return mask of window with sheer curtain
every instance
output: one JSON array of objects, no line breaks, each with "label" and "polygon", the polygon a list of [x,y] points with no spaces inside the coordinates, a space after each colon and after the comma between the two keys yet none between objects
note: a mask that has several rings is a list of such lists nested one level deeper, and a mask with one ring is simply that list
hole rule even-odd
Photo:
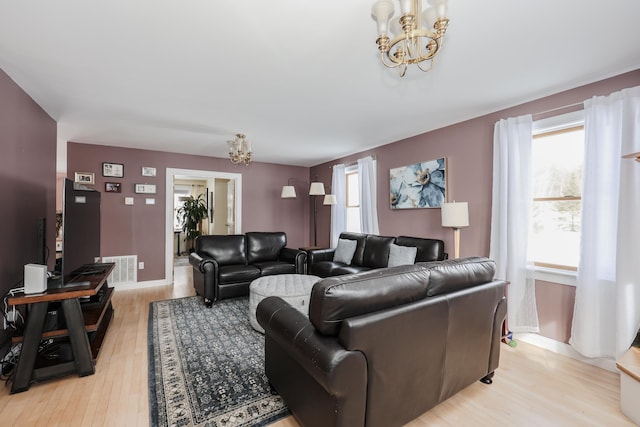
[{"label": "window with sheer curtain", "polygon": [[346,212],[347,216],[346,221],[346,231],[353,232],[361,232],[360,209],[359,180],[359,175],[357,169],[354,165],[353,167],[346,168],[345,172],[346,184]]},{"label": "window with sheer curtain", "polygon": [[584,149],[584,125],[569,122],[551,129],[545,128],[534,131],[532,145],[532,167],[533,193],[532,214],[529,238],[529,258],[536,266],[576,271],[579,261],[581,226],[582,180]]}]

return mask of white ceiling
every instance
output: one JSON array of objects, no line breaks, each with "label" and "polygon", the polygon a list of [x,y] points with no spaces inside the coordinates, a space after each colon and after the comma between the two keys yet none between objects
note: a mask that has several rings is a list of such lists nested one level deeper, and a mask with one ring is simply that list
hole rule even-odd
[{"label": "white ceiling", "polygon": [[625,72],[640,68],[640,0],[489,0],[449,0],[449,16],[451,20],[444,47],[429,74],[411,68],[404,79],[378,62],[375,24],[369,15],[373,0],[271,0],[267,1],[199,0],[113,0],[100,2],[83,0],[0,0],[0,66],[58,122],[58,140],[226,157],[226,142],[242,131],[253,144],[255,160],[292,165],[310,166]]}]

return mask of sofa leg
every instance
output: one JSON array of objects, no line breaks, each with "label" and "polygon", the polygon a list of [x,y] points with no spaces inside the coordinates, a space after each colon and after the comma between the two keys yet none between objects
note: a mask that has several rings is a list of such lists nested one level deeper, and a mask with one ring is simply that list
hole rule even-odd
[{"label": "sofa leg", "polygon": [[495,373],[493,372],[491,372],[484,377],[480,379],[480,383],[481,382],[485,384],[492,384],[493,380],[492,379]]},{"label": "sofa leg", "polygon": [[206,307],[209,308],[211,308],[213,304],[213,301],[210,300],[206,298],[204,298],[204,302]]},{"label": "sofa leg", "polygon": [[271,395],[278,395],[278,393],[277,391],[271,382],[269,381],[268,383]]}]

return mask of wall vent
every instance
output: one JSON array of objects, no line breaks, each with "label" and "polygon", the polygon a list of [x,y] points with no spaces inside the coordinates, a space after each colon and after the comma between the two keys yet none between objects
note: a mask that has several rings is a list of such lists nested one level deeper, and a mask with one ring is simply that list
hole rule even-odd
[{"label": "wall vent", "polygon": [[115,263],[115,267],[107,280],[110,286],[116,285],[131,284],[137,283],[137,255],[130,255],[126,256],[122,256],[102,257],[102,263],[112,262]]}]

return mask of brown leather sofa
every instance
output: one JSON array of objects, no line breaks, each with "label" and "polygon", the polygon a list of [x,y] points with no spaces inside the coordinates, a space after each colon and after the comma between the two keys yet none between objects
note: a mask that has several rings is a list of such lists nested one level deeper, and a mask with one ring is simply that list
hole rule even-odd
[{"label": "brown leather sofa", "polygon": [[368,270],[387,267],[392,244],[404,247],[413,247],[417,248],[414,262],[442,261],[448,257],[444,250],[444,244],[443,240],[402,236],[396,237],[348,232],[342,232],[338,238],[356,242],[356,249],[350,264],[334,260],[335,248],[311,250],[307,252],[307,273],[321,277],[326,277],[364,272]]},{"label": "brown leather sofa", "polygon": [[287,241],[285,232],[248,232],[243,235],[208,235],[198,236],[195,241],[195,251],[190,254],[189,261],[193,269],[193,283],[197,294],[204,297],[205,303],[209,308],[213,301],[245,295],[249,295],[249,286],[252,281],[261,276],[281,274],[304,274],[306,258],[306,253],[300,250],[286,247]]},{"label": "brown leather sofa", "polygon": [[441,262],[421,263],[323,279],[314,286],[310,301],[309,318],[277,297],[268,297],[257,306],[257,318],[265,330],[265,370],[270,383],[281,396],[297,420],[305,427],[356,426],[385,427],[403,425],[478,380],[489,383],[498,366],[502,325],[506,315],[505,282],[494,280],[495,263],[485,258],[476,257]]}]

